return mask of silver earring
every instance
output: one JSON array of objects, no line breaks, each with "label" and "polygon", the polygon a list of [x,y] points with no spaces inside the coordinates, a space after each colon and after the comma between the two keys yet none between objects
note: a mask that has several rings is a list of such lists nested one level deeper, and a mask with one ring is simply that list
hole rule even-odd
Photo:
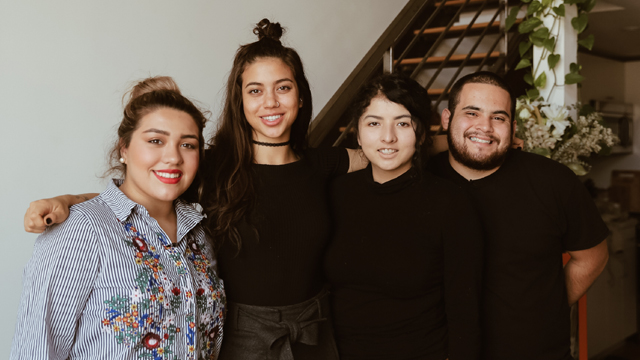
[{"label": "silver earring", "polygon": [[120,163],[124,164],[125,162],[124,158],[122,156],[119,160]]}]

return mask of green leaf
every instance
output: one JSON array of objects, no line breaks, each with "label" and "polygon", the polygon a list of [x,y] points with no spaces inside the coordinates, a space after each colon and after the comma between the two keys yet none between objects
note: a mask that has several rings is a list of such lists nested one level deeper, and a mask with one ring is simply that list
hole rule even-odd
[{"label": "green leaf", "polygon": [[595,7],[596,3],[597,0],[585,0],[581,6],[580,6],[583,11],[588,12],[589,12]]},{"label": "green leaf", "polygon": [[517,18],[517,16],[521,8],[520,6],[516,6],[518,7],[514,7],[511,9],[509,14],[505,21],[505,31],[509,31],[510,29],[514,24]]},{"label": "green leaf", "polygon": [[573,73],[578,73],[582,68],[582,66],[576,63],[571,63],[570,66],[570,72]]},{"label": "green leaf", "polygon": [[555,45],[555,37],[551,37],[551,38],[545,40],[543,44],[543,45],[548,51],[553,52]]},{"label": "green leaf", "polygon": [[576,17],[571,20],[571,23],[574,29],[576,30],[578,34],[582,33],[585,29],[588,23],[588,14],[586,13],[581,13],[580,15]]},{"label": "green leaf", "polygon": [[531,48],[532,44],[530,41],[524,41],[519,44],[519,53],[521,57]]},{"label": "green leaf", "polygon": [[538,89],[528,89],[530,90],[526,90],[527,96],[530,98],[528,99],[534,100],[538,98],[540,94]]},{"label": "green leaf", "polygon": [[534,84],[537,88],[544,88],[546,85],[547,78],[545,72],[542,72],[535,81]]},{"label": "green leaf", "polygon": [[575,4],[583,2],[585,0],[564,0],[564,3],[567,4]]},{"label": "green leaf", "polygon": [[552,0],[542,0],[541,2],[543,6],[544,7],[546,8],[550,6],[552,2]]},{"label": "green leaf", "polygon": [[544,44],[545,39],[543,38],[541,38],[535,37],[531,35],[530,34],[529,39],[533,44],[534,45],[538,47],[542,47]]},{"label": "green leaf", "polygon": [[521,23],[518,28],[519,33],[524,34],[528,33],[535,29],[536,27],[540,26],[543,22],[542,20],[536,17],[532,17],[532,18],[526,20]]},{"label": "green leaf", "polygon": [[565,15],[565,8],[564,4],[562,4],[557,7],[553,7],[552,9],[555,14],[561,17],[564,17]]},{"label": "green leaf", "polygon": [[526,83],[532,86],[534,86],[534,82],[533,77],[531,73],[526,73],[523,78]]},{"label": "green leaf", "polygon": [[524,3],[528,3],[532,1],[531,0],[520,0]]},{"label": "green leaf", "polygon": [[587,174],[588,173],[584,167],[581,164],[577,163],[567,163],[569,164],[564,164],[568,167],[578,176],[583,176]]},{"label": "green leaf", "polygon": [[528,6],[526,16],[529,16],[540,10],[542,8],[542,4],[539,1],[535,0]]},{"label": "green leaf", "polygon": [[561,57],[559,54],[550,54],[547,59],[548,63],[549,69],[554,69]]},{"label": "green leaf", "polygon": [[547,157],[549,157],[551,156],[551,152],[549,149],[543,148],[535,148],[530,151],[533,153]]},{"label": "green leaf", "polygon": [[590,35],[583,39],[578,41],[578,44],[588,49],[588,50],[592,50],[594,43],[594,36],[595,35],[591,34]]},{"label": "green leaf", "polygon": [[581,82],[585,79],[584,78],[582,75],[575,73],[570,73],[565,75],[565,84],[569,85],[572,84],[576,84]]},{"label": "green leaf", "polygon": [[518,70],[524,68],[529,67],[532,65],[530,61],[531,60],[525,59],[521,59],[519,63],[517,65],[515,69],[516,70]]},{"label": "green leaf", "polygon": [[531,36],[542,39],[544,39],[548,38],[549,34],[549,30],[548,28],[543,26],[535,31],[529,36]]}]

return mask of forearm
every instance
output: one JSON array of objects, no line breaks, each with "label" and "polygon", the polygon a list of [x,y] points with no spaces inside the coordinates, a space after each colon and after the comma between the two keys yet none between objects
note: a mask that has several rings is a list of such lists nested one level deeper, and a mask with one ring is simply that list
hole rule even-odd
[{"label": "forearm", "polygon": [[69,207],[82,202],[87,201],[99,195],[98,193],[84,193],[86,194],[70,195],[63,195],[59,197],[62,198],[69,204]]},{"label": "forearm", "polygon": [[575,252],[573,253],[571,258],[564,267],[567,290],[567,295],[569,306],[578,301],[586,292],[603,270],[608,260],[608,253],[605,241],[593,248],[576,253],[587,252],[591,252],[591,257],[581,257],[573,256]]}]

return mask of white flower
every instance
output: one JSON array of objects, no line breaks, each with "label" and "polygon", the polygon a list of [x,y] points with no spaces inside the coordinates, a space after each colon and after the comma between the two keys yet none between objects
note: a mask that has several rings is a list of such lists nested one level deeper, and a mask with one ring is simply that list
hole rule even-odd
[{"label": "white flower", "polygon": [[567,118],[569,114],[568,110],[561,106],[555,105],[550,105],[547,107],[543,107],[541,110],[547,118],[546,126],[549,130],[553,125],[554,129],[551,134],[558,139],[564,134],[565,128],[571,125]]},{"label": "white flower", "polygon": [[142,294],[139,288],[137,286],[132,292],[130,296],[131,302],[133,303],[137,303],[142,300]]},{"label": "white flower", "polygon": [[531,115],[531,114],[527,108],[525,107],[520,111],[519,116],[522,119],[529,119]]}]

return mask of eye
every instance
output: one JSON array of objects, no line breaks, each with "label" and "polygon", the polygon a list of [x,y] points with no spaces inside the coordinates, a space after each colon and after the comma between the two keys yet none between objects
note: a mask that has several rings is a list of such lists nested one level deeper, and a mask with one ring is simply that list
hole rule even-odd
[{"label": "eye", "polygon": [[411,124],[407,122],[399,122],[397,125],[401,127],[407,127],[411,126]]},{"label": "eye", "polygon": [[155,144],[159,145],[162,144],[162,141],[158,139],[153,139],[149,140],[149,143]]},{"label": "eye", "polygon": [[292,89],[291,86],[285,85],[278,87],[277,91],[288,91]]},{"label": "eye", "polygon": [[380,123],[376,121],[369,121],[366,125],[371,127],[380,125]]},{"label": "eye", "polygon": [[497,116],[492,119],[503,122],[507,120],[505,118],[500,116]]},{"label": "eye", "polygon": [[182,146],[188,149],[194,150],[192,149],[197,149],[197,146],[191,143],[186,143],[182,144]]},{"label": "eye", "polygon": [[261,91],[258,89],[252,89],[247,92],[250,94],[257,94]]}]

